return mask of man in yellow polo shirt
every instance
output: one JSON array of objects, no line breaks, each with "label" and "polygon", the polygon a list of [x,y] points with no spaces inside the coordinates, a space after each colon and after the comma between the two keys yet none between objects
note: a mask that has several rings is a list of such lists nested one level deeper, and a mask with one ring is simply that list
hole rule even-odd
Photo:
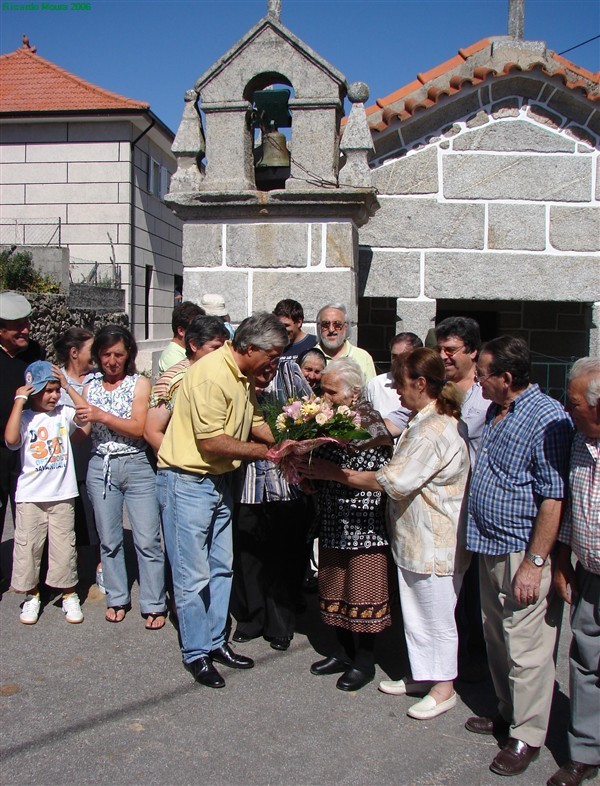
[{"label": "man in yellow polo shirt", "polygon": [[180,387],[172,417],[158,454],[157,493],[161,514],[166,548],[171,567],[184,664],[199,683],[216,689],[226,684],[212,661],[234,668],[248,669],[254,665],[252,659],[235,654],[226,641],[226,625],[232,577],[232,473],[245,460],[264,459],[274,437],[259,410],[255,394],[253,376],[261,373],[277,361],[288,342],[287,332],[277,317],[266,313],[257,313],[242,322],[231,342],[197,361],[187,373]]}]

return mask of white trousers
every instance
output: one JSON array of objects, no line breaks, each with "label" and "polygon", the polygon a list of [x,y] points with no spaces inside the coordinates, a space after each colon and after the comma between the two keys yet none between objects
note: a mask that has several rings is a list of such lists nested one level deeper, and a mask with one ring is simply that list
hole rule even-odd
[{"label": "white trousers", "polygon": [[463,578],[462,573],[451,576],[441,576],[415,573],[398,567],[399,589],[406,641],[413,680],[438,682],[455,680],[457,673],[458,636],[454,613]]}]

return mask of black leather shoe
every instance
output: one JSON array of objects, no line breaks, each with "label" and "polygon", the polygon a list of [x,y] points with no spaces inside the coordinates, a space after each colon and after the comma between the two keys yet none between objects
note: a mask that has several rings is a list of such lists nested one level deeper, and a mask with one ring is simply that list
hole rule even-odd
[{"label": "black leather shoe", "polygon": [[289,648],[291,641],[291,637],[269,637],[268,640],[272,649],[280,651],[285,651]]},{"label": "black leather shoe", "polygon": [[337,680],[336,687],[341,690],[346,691],[357,691],[373,680],[375,672],[367,672],[351,667],[344,672],[341,677]]},{"label": "black leather shoe", "polygon": [[536,759],[539,755],[540,748],[531,746],[521,740],[514,738],[510,738],[505,746],[496,756],[490,765],[489,769],[494,773],[505,776],[511,776],[523,773],[528,767],[530,763]]},{"label": "black leather shoe", "polygon": [[309,671],[314,675],[320,676],[323,675],[330,675],[344,673],[349,667],[349,663],[333,657],[328,657],[312,664]]},{"label": "black leather shoe", "polygon": [[187,669],[191,672],[196,682],[212,688],[221,688],[225,686],[225,681],[216,669],[208,656],[201,656],[188,664],[184,664]]},{"label": "black leather shoe", "polygon": [[254,661],[248,657],[236,654],[227,643],[223,643],[221,646],[215,649],[210,652],[210,658],[214,661],[231,668],[240,669],[251,669],[254,665]]},{"label": "black leather shoe", "polygon": [[262,634],[259,633],[255,635],[250,635],[241,631],[236,630],[232,637],[232,641],[239,643],[246,643],[258,637]]},{"label": "black leather shoe", "polygon": [[594,778],[598,772],[598,767],[575,761],[569,761],[555,773],[547,782],[547,786],[577,786],[587,779]]}]

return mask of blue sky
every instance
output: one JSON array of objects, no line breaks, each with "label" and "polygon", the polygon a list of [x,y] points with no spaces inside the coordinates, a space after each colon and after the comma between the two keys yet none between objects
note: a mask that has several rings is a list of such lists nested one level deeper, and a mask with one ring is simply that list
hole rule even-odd
[{"label": "blue sky", "polygon": [[[66,6],[67,10],[42,10],[42,0],[0,1],[0,51],[5,54],[21,46],[21,36],[26,33],[39,54],[66,69],[102,87],[136,99],[150,102],[152,110],[171,128],[176,131],[183,105],[183,94],[207,68],[266,13],[268,0],[92,0],[80,3],[59,0],[47,4]],[[415,78],[417,73],[430,69],[483,37],[507,34],[508,0],[282,0],[282,22],[348,78],[369,83],[372,100],[387,95]],[[545,41],[552,50],[561,52],[600,33],[600,0],[525,0],[525,38]],[[600,71],[600,39],[564,55],[577,64],[593,71]],[[38,5],[40,10],[12,10],[27,5]],[[89,6],[89,10],[74,10],[73,6]]]}]

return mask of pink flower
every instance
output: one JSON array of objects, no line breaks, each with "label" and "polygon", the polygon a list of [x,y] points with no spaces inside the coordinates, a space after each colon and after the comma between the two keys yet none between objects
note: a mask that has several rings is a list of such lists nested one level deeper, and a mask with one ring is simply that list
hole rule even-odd
[{"label": "pink flower", "polygon": [[301,401],[296,400],[290,404],[283,407],[283,412],[295,421],[299,418],[301,410],[302,405]]}]

